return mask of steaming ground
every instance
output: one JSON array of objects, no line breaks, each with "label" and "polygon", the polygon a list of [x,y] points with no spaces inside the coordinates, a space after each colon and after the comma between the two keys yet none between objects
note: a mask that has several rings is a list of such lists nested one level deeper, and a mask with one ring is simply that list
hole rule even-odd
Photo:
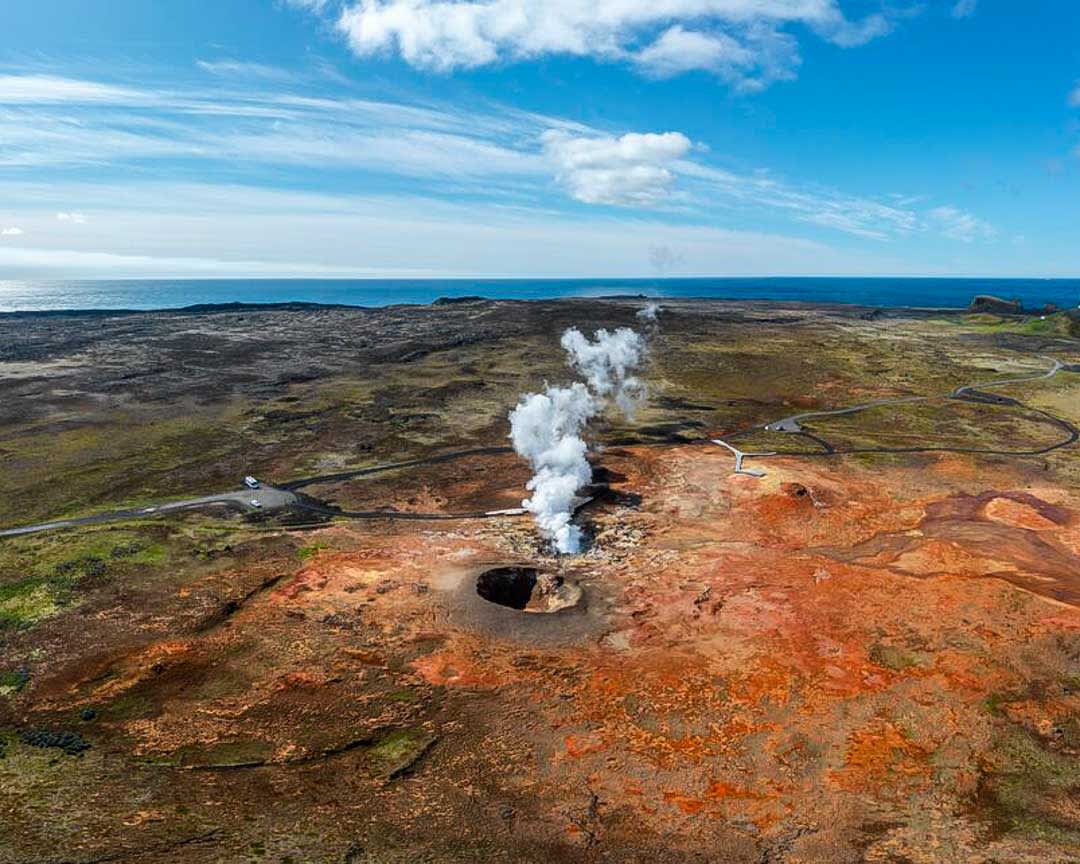
[{"label": "steaming ground", "polygon": [[[1028,458],[961,452],[826,455],[814,440],[771,436],[760,427],[775,418],[1045,371],[1041,355],[1080,365],[1080,334],[1065,315],[1037,318],[667,300],[646,360],[624,374],[649,384],[630,422],[610,394],[600,398],[560,345],[566,330],[650,333],[641,298],[534,303],[480,302],[386,309],[234,309],[156,314],[0,318],[0,526],[18,525],[232,488],[248,473],[270,482],[322,476],[304,492],[349,510],[455,514],[513,508],[538,470],[506,445],[509,409],[548,383],[571,393],[536,412],[534,452],[575,437],[609,491],[563,524],[588,529],[587,554],[555,556],[530,515],[480,520],[301,523],[207,511],[0,541],[0,864],[127,862],[131,864],[414,864],[734,864],[848,862],[1027,864],[1080,861],[1080,460],[1074,446]],[[1080,373],[1067,371],[1000,392],[1032,408],[949,399],[806,420],[811,432],[848,450],[921,446],[1036,451],[1061,435],[1037,410],[1080,424]],[[529,614],[484,600],[476,576],[504,567],[533,568],[583,588],[581,603],[552,615]],[[799,451],[769,460],[767,478],[735,476],[729,451],[684,443],[754,428],[745,447]],[[456,457],[357,476],[354,470],[450,454]]]},{"label": "steaming ground", "polygon": [[[561,555],[581,552],[583,530],[571,521],[579,493],[591,481],[592,470],[587,458],[588,448],[584,436],[589,421],[606,410],[612,402],[629,421],[646,394],[645,384],[634,373],[645,363],[646,343],[642,335],[628,328],[620,328],[612,332],[600,328],[591,341],[574,327],[563,332],[560,342],[570,367],[585,379],[565,387],[546,387],[543,393],[527,394],[510,414],[511,436],[516,453],[528,461],[534,472],[526,487],[533,494],[523,502],[523,507],[533,514],[539,531]],[[656,321],[654,309],[649,320]]]},{"label": "steaming ground", "polygon": [[533,514],[541,534],[553,543],[556,550],[566,555],[581,551],[582,529],[571,523],[573,507],[578,491],[590,482],[592,470],[586,458],[587,446],[582,436],[586,424],[599,410],[596,399],[582,382],[567,387],[548,387],[543,393],[526,395],[510,415],[512,440],[516,452],[528,461],[534,472],[526,487],[533,495],[522,503]]}]

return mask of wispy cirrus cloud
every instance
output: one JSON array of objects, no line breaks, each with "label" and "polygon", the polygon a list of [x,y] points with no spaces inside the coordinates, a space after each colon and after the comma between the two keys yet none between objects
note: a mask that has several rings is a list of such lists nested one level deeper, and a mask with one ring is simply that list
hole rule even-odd
[{"label": "wispy cirrus cloud", "polygon": [[27,104],[35,105],[65,103],[88,104],[131,104],[143,101],[143,94],[138,89],[119,86],[98,82],[51,75],[0,75],[0,104],[14,105]]},{"label": "wispy cirrus cloud", "polygon": [[768,28],[748,31],[740,41],[725,33],[706,33],[677,25],[667,29],[652,43],[638,52],[634,58],[635,65],[647,74],[663,78],[672,77],[695,70],[708,71],[741,91],[759,90],[776,81],[793,79],[801,62],[797,42],[791,35]]},{"label": "wispy cirrus cloud", "polygon": [[972,214],[952,206],[942,206],[932,209],[929,213],[930,219],[943,236],[960,242],[969,243],[979,240],[989,240],[997,236],[997,231],[993,226]]},{"label": "wispy cirrus cloud", "polygon": [[284,0],[285,5],[309,11],[317,12],[321,12],[327,9],[331,4],[331,0]]},{"label": "wispy cirrus cloud", "polygon": [[[495,104],[460,106],[385,101],[338,94],[309,95],[300,84],[263,81],[244,90],[118,87],[93,81],[32,75],[4,77],[14,85],[0,91],[0,171],[66,168],[137,168],[142,182],[156,176],[168,177],[180,165],[200,164],[200,175],[284,167],[313,183],[342,172],[397,186],[401,192],[462,196],[517,206],[559,209],[565,200],[552,192],[559,187],[577,203],[637,210],[678,210],[680,217],[710,224],[784,223],[814,227],[860,239],[884,242],[935,229],[960,243],[992,238],[978,218],[946,206],[935,213],[916,196],[874,198],[774,176],[766,171],[729,171],[711,160],[706,146],[695,147],[683,132],[610,132],[560,118],[527,113]],[[86,218],[62,205],[57,219],[76,225]]]},{"label": "wispy cirrus cloud", "polygon": [[[659,3],[642,0],[603,0],[599,3],[570,0],[365,0],[343,4],[335,23],[354,52],[361,56],[396,53],[413,66],[442,71],[559,55],[589,57],[600,61],[629,63],[651,74],[672,75],[696,69],[714,73],[738,87],[755,90],[792,76],[799,63],[798,42],[788,29],[796,26],[843,47],[859,45],[885,34],[892,28],[884,13],[874,13],[855,20],[846,16],[837,0],[669,0]],[[322,1],[316,11],[326,12],[339,7]],[[317,6],[303,0],[292,0],[293,5]]]},{"label": "wispy cirrus cloud", "polygon": [[203,71],[219,77],[252,78],[273,81],[288,81],[293,80],[294,76],[292,72],[278,67],[255,62],[243,61],[232,59],[225,59],[209,60],[201,59],[196,61],[196,66]]},{"label": "wispy cirrus cloud", "polygon": [[896,263],[874,254],[837,250],[826,243],[776,232],[734,229],[702,224],[671,224],[648,215],[627,221],[607,211],[599,214],[557,212],[496,202],[459,202],[426,196],[329,194],[265,189],[231,184],[145,182],[137,185],[84,183],[63,184],[21,183],[7,186],[5,204],[34,216],[34,208],[55,207],[63,200],[95,201],[94,232],[48,231],[49,217],[36,217],[33,246],[0,246],[0,270],[13,279],[32,274],[62,277],[101,274],[140,276],[211,275],[221,276],[330,275],[362,277],[501,276],[554,277],[639,275],[650,270],[654,247],[668,247],[671,268],[688,275],[714,274],[868,272],[896,269]]},{"label": "wispy cirrus cloud", "polygon": [[961,19],[971,17],[976,11],[978,0],[957,0],[952,6],[950,12],[953,18]]}]

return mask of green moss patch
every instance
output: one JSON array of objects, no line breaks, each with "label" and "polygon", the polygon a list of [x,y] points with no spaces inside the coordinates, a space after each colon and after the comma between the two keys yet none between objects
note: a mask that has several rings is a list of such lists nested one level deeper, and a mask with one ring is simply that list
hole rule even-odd
[{"label": "green moss patch", "polygon": [[315,557],[320,553],[331,548],[328,544],[320,543],[317,543],[302,547],[297,550],[297,555],[300,560],[304,561],[309,560]]},{"label": "green moss patch", "polygon": [[910,653],[896,646],[876,642],[869,648],[868,655],[870,660],[876,665],[895,671],[902,671],[919,665],[918,659]]},{"label": "green moss patch", "polygon": [[989,818],[996,829],[1003,833],[1018,833],[1038,840],[1080,847],[1080,768],[1080,761],[1042,746],[1019,727],[1009,726],[996,740],[992,756],[995,769],[983,776],[980,786],[979,802],[982,815]]},{"label": "green moss patch", "polygon": [[28,683],[30,679],[30,674],[28,670],[23,669],[0,672],[0,695],[9,696],[22,691]]},{"label": "green moss patch", "polygon": [[174,755],[174,763],[187,768],[219,769],[261,766],[270,760],[274,747],[268,742],[255,739],[248,739],[204,745],[199,743],[180,748]]},{"label": "green moss patch", "polygon": [[160,528],[144,532],[108,527],[11,539],[0,546],[0,629],[26,629],[78,602],[78,592],[111,579],[132,574],[142,569],[159,567],[169,560],[169,549],[155,534],[161,534]]},{"label": "green moss patch", "polygon": [[60,603],[56,591],[42,580],[31,577],[12,584],[0,586],[0,629],[23,629],[34,625],[39,621],[57,614],[60,610]]},{"label": "green moss patch", "polygon": [[410,771],[436,742],[437,737],[418,729],[403,729],[393,731],[379,738],[368,751],[369,762],[376,771],[387,779],[393,779]]}]

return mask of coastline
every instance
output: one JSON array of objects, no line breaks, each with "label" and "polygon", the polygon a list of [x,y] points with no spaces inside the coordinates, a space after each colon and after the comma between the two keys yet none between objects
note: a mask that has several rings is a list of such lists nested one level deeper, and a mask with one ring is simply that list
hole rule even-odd
[{"label": "coastline", "polygon": [[[924,306],[876,305],[833,301],[752,299],[713,297],[668,297],[649,295],[618,295],[614,296],[557,297],[528,299],[478,297],[468,305],[536,306],[590,304],[639,304],[645,301],[658,301],[671,307],[704,305],[742,310],[790,310],[815,311],[857,317],[893,318],[967,314],[975,314],[966,306]],[[67,308],[0,311],[0,320],[67,318],[160,317],[185,317],[245,313],[302,312],[322,313],[331,312],[359,312],[378,313],[408,310],[428,310],[458,304],[426,303],[399,303],[372,305],[288,301],[284,302],[249,303],[233,302],[195,304],[177,307],[135,308]],[[1043,313],[1039,309],[1014,314],[1019,318]]]},{"label": "coastline", "polygon": [[479,297],[491,302],[512,302],[646,298],[669,302],[683,301],[796,304],[817,308],[852,307],[867,309],[894,309],[964,311],[974,296],[982,294],[1021,300],[1026,310],[1040,310],[1050,303],[1061,309],[1075,308],[1080,300],[1080,279],[994,279],[919,277],[821,277],[713,278],[697,277],[653,279],[479,280],[421,280],[233,279],[211,280],[84,280],[0,281],[0,315],[50,314],[113,315],[158,312],[238,311],[260,309],[367,309],[427,305]]}]

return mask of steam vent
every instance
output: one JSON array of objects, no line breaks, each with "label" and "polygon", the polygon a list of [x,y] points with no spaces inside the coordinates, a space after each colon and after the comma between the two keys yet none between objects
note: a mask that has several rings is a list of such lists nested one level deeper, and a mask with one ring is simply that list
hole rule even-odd
[{"label": "steam vent", "polygon": [[581,587],[558,576],[525,566],[509,566],[486,570],[477,577],[476,590],[480,597],[491,603],[527,613],[550,614],[576,606],[584,595]]}]

